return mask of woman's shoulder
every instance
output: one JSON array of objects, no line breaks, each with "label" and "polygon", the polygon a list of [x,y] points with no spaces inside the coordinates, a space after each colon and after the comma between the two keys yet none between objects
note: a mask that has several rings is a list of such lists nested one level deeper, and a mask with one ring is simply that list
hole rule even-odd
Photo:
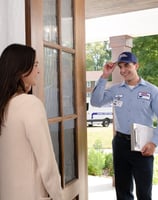
[{"label": "woman's shoulder", "polygon": [[33,94],[23,94],[18,96],[22,96],[20,97],[33,102],[36,101],[34,102],[39,101],[41,102],[41,101],[38,97]]},{"label": "woman's shoulder", "polygon": [[15,96],[12,100],[12,102],[19,105],[19,106],[21,105],[25,105],[25,107],[32,105],[37,105],[41,104],[39,105],[43,104],[41,100],[39,98],[32,94],[22,94]]}]

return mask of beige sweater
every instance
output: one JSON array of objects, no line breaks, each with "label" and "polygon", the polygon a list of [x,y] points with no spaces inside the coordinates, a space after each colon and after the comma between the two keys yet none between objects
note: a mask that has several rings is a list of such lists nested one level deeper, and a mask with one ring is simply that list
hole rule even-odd
[{"label": "beige sweater", "polygon": [[[47,119],[44,107],[41,101],[33,95],[23,94],[13,98],[9,104],[5,125],[2,129],[2,134],[0,137],[0,200],[42,200],[46,199],[61,200],[62,198],[61,194],[60,179],[58,168],[56,162],[51,140],[48,126]],[[48,198],[48,194],[49,194],[51,198]]]}]

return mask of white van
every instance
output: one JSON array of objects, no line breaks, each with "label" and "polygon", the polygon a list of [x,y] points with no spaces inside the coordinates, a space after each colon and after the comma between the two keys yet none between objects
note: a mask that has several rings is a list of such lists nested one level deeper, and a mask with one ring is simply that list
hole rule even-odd
[{"label": "white van", "polygon": [[113,118],[113,111],[112,104],[109,104],[102,107],[95,107],[91,105],[89,100],[87,100],[87,126],[103,125],[101,126],[106,127],[108,127],[111,122],[112,124]]}]

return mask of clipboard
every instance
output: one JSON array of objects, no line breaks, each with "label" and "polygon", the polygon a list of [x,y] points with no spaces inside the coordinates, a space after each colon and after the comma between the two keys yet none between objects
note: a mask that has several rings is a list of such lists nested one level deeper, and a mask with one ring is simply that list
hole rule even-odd
[{"label": "clipboard", "polygon": [[141,151],[141,150],[145,144],[151,141],[153,137],[154,132],[154,128],[152,127],[146,126],[141,124],[135,123],[134,122],[132,126],[131,141],[131,150],[134,151]]}]

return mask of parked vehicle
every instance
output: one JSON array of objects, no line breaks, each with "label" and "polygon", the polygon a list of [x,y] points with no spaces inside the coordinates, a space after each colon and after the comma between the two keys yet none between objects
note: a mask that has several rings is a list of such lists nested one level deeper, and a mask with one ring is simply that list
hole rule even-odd
[{"label": "parked vehicle", "polygon": [[109,104],[105,106],[101,107],[95,107],[90,104],[90,101],[87,101],[87,126],[103,125],[101,126],[106,127],[108,127],[111,122],[112,124],[113,118],[113,111],[112,104]]}]

